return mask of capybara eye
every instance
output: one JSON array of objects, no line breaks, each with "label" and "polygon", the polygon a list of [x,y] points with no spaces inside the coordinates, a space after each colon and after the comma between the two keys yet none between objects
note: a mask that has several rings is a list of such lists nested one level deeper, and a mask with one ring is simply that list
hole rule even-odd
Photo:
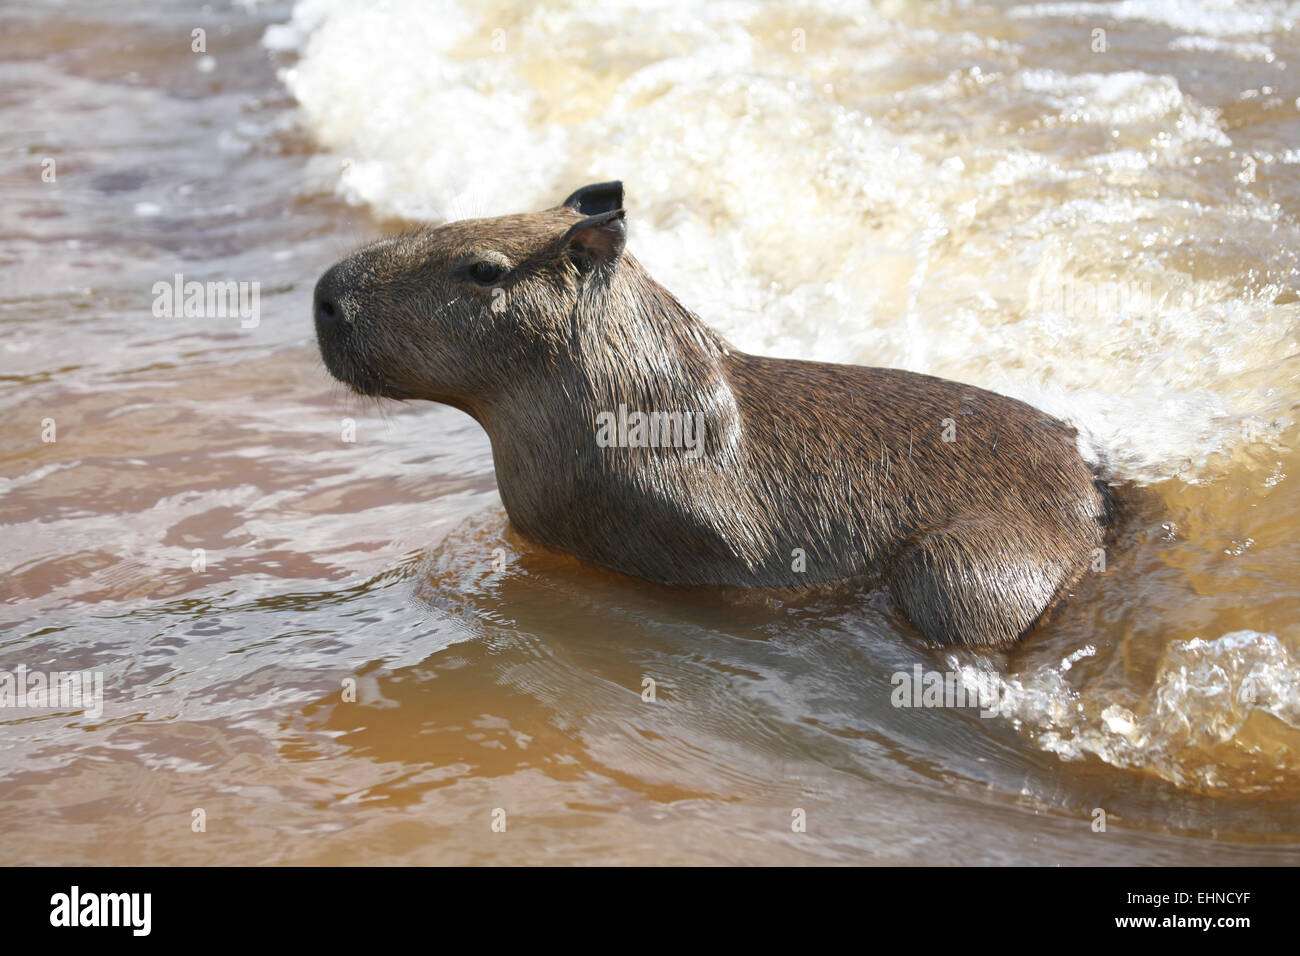
[{"label": "capybara eye", "polygon": [[495,282],[507,271],[505,266],[500,264],[486,261],[476,261],[469,267],[468,272],[471,278],[476,282],[486,285]]}]

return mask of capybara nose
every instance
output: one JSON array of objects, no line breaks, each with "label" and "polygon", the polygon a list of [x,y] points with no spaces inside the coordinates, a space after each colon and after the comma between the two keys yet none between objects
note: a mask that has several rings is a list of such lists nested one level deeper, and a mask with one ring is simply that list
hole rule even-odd
[{"label": "capybara nose", "polygon": [[335,332],[346,319],[340,296],[340,281],[337,267],[332,267],[323,274],[315,288],[313,314],[318,335],[325,335]]}]

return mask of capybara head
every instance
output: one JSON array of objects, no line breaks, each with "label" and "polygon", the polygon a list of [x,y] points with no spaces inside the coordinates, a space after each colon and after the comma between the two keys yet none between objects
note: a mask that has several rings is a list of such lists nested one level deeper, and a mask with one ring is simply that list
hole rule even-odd
[{"label": "capybara head", "polygon": [[460,221],[382,239],[361,249],[324,272],[315,289],[314,318],[322,357],[331,374],[362,394],[404,399],[428,399],[472,410],[545,356],[564,349],[583,292],[608,282],[624,252],[625,232],[622,183],[612,182],[586,186],[555,207],[537,213]]}]

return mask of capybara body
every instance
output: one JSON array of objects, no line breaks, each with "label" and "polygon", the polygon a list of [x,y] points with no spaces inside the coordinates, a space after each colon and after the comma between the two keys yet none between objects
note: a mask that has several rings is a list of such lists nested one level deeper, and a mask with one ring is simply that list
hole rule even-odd
[{"label": "capybara body", "polygon": [[315,317],[322,356],[330,373],[363,394],[444,402],[475,416],[490,436],[499,489],[510,519],[528,537],[609,567],[664,584],[796,587],[848,578],[875,578],[922,633],[937,641],[999,646],[1018,639],[1086,571],[1101,546],[1110,514],[1109,495],[1076,450],[1073,429],[1024,403],[967,385],[900,370],[777,359],[740,353],[680,304],[626,251],[621,184],[607,183],[582,188],[559,206],[533,214],[457,222],[375,242],[329,269],[316,286]]}]

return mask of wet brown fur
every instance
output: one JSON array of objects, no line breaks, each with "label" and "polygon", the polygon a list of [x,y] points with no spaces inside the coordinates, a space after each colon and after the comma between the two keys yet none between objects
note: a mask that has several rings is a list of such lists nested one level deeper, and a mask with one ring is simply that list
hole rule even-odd
[{"label": "wet brown fur", "polygon": [[[337,264],[319,282],[316,298],[336,310],[318,330],[322,355],[331,373],[361,393],[448,403],[476,417],[490,437],[500,493],[512,522],[528,537],[624,572],[668,584],[796,587],[846,578],[876,577],[917,627],[934,640],[996,646],[1016,640],[1087,570],[1110,519],[1110,497],[1077,452],[1073,429],[1024,403],[974,387],[901,370],[775,359],[740,353],[674,299],[622,246],[622,192],[602,183],[588,203],[578,199],[538,213],[450,223],[378,241]],[[622,405],[644,411],[703,413],[703,454],[690,458],[684,449],[599,447],[595,415]],[[466,265],[482,260],[510,270],[489,288],[465,278]],[[793,570],[795,548],[806,552],[806,570]]]}]

